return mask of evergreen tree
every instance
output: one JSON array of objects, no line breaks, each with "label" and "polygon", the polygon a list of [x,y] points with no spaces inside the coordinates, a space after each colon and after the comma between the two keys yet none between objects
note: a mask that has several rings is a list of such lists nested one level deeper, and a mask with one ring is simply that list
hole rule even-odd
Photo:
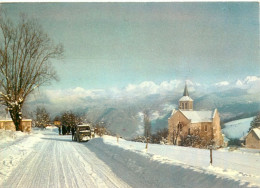
[{"label": "evergreen tree", "polygon": [[250,124],[250,126],[249,131],[254,128],[260,127],[260,111],[255,118],[254,118]]}]

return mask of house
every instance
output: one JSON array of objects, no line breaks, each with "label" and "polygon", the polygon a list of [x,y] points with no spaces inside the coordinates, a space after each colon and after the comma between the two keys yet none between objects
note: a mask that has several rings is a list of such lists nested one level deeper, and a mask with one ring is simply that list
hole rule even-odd
[{"label": "house", "polygon": [[247,148],[260,149],[260,127],[252,129],[251,129],[245,138],[245,145]]},{"label": "house", "polygon": [[179,101],[179,110],[173,110],[171,115],[168,119],[168,128],[169,132],[168,137],[168,143],[170,144],[187,146],[200,147],[205,147],[209,145],[213,145],[217,147],[222,146],[224,141],[223,136],[221,130],[220,121],[220,117],[217,109],[210,111],[197,111],[193,110],[193,101],[188,92],[187,84],[185,84],[184,92],[182,96]]},{"label": "house", "polygon": [[[11,119],[7,119],[5,120],[0,120],[0,129],[11,130],[16,131],[15,125],[14,124],[12,120]],[[30,119],[23,119],[21,125],[23,133],[24,132],[30,132],[31,130],[32,124],[32,120]]]},{"label": "house", "polygon": [[57,120],[56,119],[53,123],[55,126],[60,127],[61,126],[61,122]]}]

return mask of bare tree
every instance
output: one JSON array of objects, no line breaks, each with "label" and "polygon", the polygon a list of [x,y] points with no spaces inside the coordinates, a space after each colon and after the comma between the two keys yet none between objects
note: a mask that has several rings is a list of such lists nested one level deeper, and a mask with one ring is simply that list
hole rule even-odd
[{"label": "bare tree", "polygon": [[28,95],[32,93],[36,88],[49,83],[54,79],[56,79],[56,73],[51,65],[51,60],[61,57],[63,53],[63,49],[62,45],[55,45],[49,37],[35,20],[28,19],[26,16],[22,16],[17,24],[14,24],[1,10],[0,19],[0,91],[0,100],[2,104],[6,106],[14,123],[17,130],[21,130],[22,110],[23,105]]},{"label": "bare tree", "polygon": [[147,139],[148,138],[151,136],[151,122],[149,116],[149,112],[148,110],[144,110],[143,115],[144,113],[144,120],[143,118],[144,124],[144,135]]},{"label": "bare tree", "polygon": [[35,112],[35,117],[34,122],[35,120],[35,125],[36,127],[45,128],[47,124],[48,125],[50,122],[50,116],[46,109],[43,107],[37,107],[36,111]]},{"label": "bare tree", "polygon": [[108,131],[109,123],[104,121],[100,121],[102,122],[97,122],[94,126],[95,134],[100,135],[98,136],[108,135],[111,133]]},{"label": "bare tree", "polygon": [[151,142],[154,143],[158,144],[162,143],[166,143],[166,139],[168,135],[168,128],[164,128],[164,129],[157,130],[157,131],[156,133],[152,135]]},{"label": "bare tree", "polygon": [[79,115],[71,111],[67,111],[63,113],[62,113],[61,117],[61,121],[62,125],[64,125],[68,127],[69,125],[69,127],[73,127],[77,125],[79,125],[83,123],[83,118]]},{"label": "bare tree", "polygon": [[180,143],[177,143],[179,137],[182,138],[180,135],[180,133],[182,130],[182,123],[181,125],[180,121],[176,127],[176,130],[174,127],[173,134],[173,144],[175,145]]},{"label": "bare tree", "polygon": [[144,123],[144,136],[146,139],[146,147],[144,148],[148,149],[148,144],[151,138],[151,122],[149,116],[149,112],[148,110],[144,110],[143,115],[144,113],[144,121],[143,119]]}]

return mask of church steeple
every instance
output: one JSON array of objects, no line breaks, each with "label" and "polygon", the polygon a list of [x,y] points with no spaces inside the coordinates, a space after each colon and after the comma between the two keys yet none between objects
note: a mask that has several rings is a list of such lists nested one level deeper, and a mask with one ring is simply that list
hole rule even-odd
[{"label": "church steeple", "polygon": [[179,109],[182,110],[193,110],[193,101],[189,96],[189,94],[187,86],[187,81],[185,84],[184,93],[183,91],[183,96],[179,101]]},{"label": "church steeple", "polygon": [[183,96],[189,96],[187,85],[187,81],[185,84],[184,93],[183,91]]}]

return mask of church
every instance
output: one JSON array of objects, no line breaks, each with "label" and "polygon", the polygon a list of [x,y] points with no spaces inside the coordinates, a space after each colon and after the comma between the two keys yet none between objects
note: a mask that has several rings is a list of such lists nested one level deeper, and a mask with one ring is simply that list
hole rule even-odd
[{"label": "church", "polygon": [[168,143],[181,146],[186,146],[199,147],[204,148],[212,144],[215,147],[222,147],[224,139],[221,130],[220,121],[220,117],[216,108],[214,111],[197,111],[193,110],[193,101],[188,92],[187,83],[185,85],[183,96],[179,100],[179,109],[177,110],[174,109],[171,114],[170,118],[168,118]]}]

